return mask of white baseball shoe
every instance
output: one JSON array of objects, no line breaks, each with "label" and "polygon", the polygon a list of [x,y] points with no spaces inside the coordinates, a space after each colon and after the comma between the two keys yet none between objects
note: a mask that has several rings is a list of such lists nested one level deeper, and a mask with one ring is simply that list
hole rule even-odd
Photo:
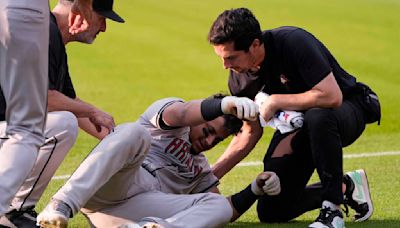
[{"label": "white baseball shoe", "polygon": [[138,224],[133,222],[128,222],[130,223],[126,223],[118,226],[117,228],[140,228],[142,227]]},{"label": "white baseball shoe", "polygon": [[130,222],[131,223],[126,223],[122,225],[118,226],[118,228],[165,228],[159,224],[152,222],[147,222],[143,224],[139,225],[138,223]]},{"label": "white baseball shoe", "polygon": [[62,201],[54,199],[51,200],[51,201],[39,215],[38,214],[37,221],[37,225],[44,228],[67,228],[68,224],[68,219],[69,219],[72,212],[71,208],[65,203]]}]

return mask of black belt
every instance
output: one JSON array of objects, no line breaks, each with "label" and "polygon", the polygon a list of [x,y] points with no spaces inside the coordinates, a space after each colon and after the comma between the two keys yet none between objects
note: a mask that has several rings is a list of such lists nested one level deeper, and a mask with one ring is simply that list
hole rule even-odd
[{"label": "black belt", "polygon": [[153,176],[156,177],[156,171],[162,168],[163,167],[158,167],[156,166],[152,163],[147,161],[143,161],[141,165],[141,166]]}]

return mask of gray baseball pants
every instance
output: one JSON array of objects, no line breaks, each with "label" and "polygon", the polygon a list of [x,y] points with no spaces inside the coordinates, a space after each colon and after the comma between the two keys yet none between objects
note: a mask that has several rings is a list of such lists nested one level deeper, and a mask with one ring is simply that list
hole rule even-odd
[{"label": "gray baseball pants", "polygon": [[66,203],[71,207],[74,215],[80,209],[90,221],[92,226],[101,227],[117,227],[130,221],[140,222],[144,217],[154,217],[166,227],[217,227],[228,223],[232,215],[232,208],[224,196],[211,193],[187,195],[179,195],[163,193],[155,190],[154,177],[140,166],[148,152],[151,138],[147,130],[137,123],[129,123],[117,126],[115,131],[102,140],[87,157],[66,183],[53,197]]},{"label": "gray baseball pants", "polygon": [[0,216],[4,214],[9,207],[11,201],[31,171],[35,163],[39,147],[45,142],[43,134],[46,112],[48,81],[48,71],[49,9],[48,0],[0,0],[0,84],[7,104],[6,117],[6,130],[0,141]]},{"label": "gray baseball pants", "polygon": [[[26,207],[35,206],[39,200],[48,184],[68,152],[71,149],[75,142],[78,134],[78,123],[75,115],[70,112],[64,111],[59,111],[57,112],[49,112],[46,121],[45,135],[46,139],[44,144],[40,147],[37,159],[33,169],[13,199],[9,210],[15,209],[19,210]],[[0,134],[3,134],[6,128],[6,124],[5,121],[0,122]]]}]

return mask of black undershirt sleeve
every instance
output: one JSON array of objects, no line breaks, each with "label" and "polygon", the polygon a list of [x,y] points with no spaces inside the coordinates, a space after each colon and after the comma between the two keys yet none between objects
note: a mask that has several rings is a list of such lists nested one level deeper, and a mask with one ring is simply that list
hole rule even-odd
[{"label": "black undershirt sleeve", "polygon": [[247,187],[240,192],[237,193],[231,196],[231,200],[232,204],[236,211],[240,214],[242,214],[248,210],[254,203],[259,197],[260,196],[255,195],[251,190],[251,185],[248,185]]}]

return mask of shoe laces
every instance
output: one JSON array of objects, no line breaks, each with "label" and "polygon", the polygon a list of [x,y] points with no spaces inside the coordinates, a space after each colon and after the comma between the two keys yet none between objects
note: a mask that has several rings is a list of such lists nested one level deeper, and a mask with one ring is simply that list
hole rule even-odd
[{"label": "shoe laces", "polygon": [[343,204],[342,212],[343,211],[345,213],[346,217],[350,217],[348,205],[345,201]]},{"label": "shoe laces", "polygon": [[353,193],[348,193],[346,192],[344,196],[344,202],[343,204],[346,210],[346,215],[347,215],[349,210],[348,207],[349,206],[358,213],[359,213],[363,210],[362,205],[363,204],[360,204],[352,198],[351,194]]},{"label": "shoe laces", "polygon": [[326,207],[322,207],[320,210],[320,213],[316,220],[317,221],[325,221],[328,216],[329,218],[329,214],[333,213],[332,212],[330,208]]},{"label": "shoe laces", "polygon": [[349,217],[349,208],[348,208],[350,205],[350,208],[354,209],[358,214],[361,209],[359,203],[354,200],[352,196],[353,193],[355,188],[354,184],[350,177],[347,175],[344,176],[344,181],[346,185],[346,190],[344,194],[344,200],[343,204],[344,208],[342,208],[346,215],[346,217]]}]

